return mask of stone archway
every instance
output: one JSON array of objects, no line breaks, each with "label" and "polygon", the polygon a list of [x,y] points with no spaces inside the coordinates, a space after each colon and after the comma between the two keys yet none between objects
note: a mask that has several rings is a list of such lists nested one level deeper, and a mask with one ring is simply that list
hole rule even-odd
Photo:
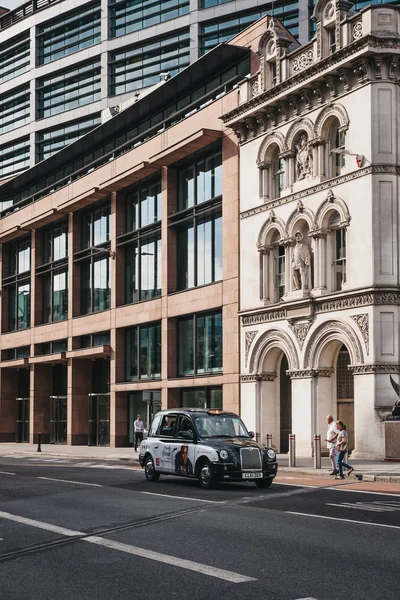
[{"label": "stone archway", "polygon": [[257,389],[256,399],[257,425],[258,431],[261,435],[261,439],[264,443],[266,434],[272,434],[273,445],[277,448],[278,452],[288,452],[288,434],[292,432],[292,382],[286,371],[298,370],[299,366],[298,354],[293,341],[286,332],[279,330],[270,330],[261,335],[255,345],[249,361],[250,372],[256,373]]}]

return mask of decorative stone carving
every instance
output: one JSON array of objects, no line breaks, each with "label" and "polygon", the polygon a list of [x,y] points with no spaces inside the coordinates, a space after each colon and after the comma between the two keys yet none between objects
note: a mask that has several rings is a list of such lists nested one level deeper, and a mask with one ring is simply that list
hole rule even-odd
[{"label": "decorative stone carving", "polygon": [[317,370],[311,369],[305,369],[301,370],[299,369],[297,370],[291,370],[286,371],[287,375],[292,379],[308,378],[315,377],[319,374],[318,373]]},{"label": "decorative stone carving", "polygon": [[311,368],[315,358],[318,347],[322,344],[324,344],[327,338],[335,339],[335,334],[338,334],[339,339],[343,339],[349,351],[350,355],[355,363],[363,363],[363,353],[359,341],[350,327],[345,323],[338,321],[328,321],[319,327],[311,336],[305,353],[304,364],[306,368]]},{"label": "decorative stone carving", "polygon": [[292,257],[292,265],[293,285],[294,283],[293,291],[300,290],[300,289],[305,290],[309,289],[309,274],[311,262],[311,254],[308,246],[303,241],[303,234],[298,230],[295,235],[296,243],[293,250]]},{"label": "decorative stone carving", "polygon": [[249,370],[253,372],[259,369],[261,366],[262,361],[268,350],[275,347],[281,349],[286,354],[290,369],[298,369],[299,365],[298,355],[294,344],[290,337],[284,332],[276,329],[272,329],[260,335],[254,345],[249,364]]},{"label": "decorative stone carving", "polygon": [[258,381],[268,381],[270,382],[275,380],[277,376],[277,372],[263,372],[261,373],[244,374],[239,377],[241,383],[254,383]]},{"label": "decorative stone carving", "polygon": [[357,21],[353,26],[353,39],[356,39],[354,40],[361,38],[363,34],[362,21]]},{"label": "decorative stone carving", "polygon": [[311,321],[302,322],[300,323],[296,323],[293,321],[289,321],[289,327],[293,332],[299,344],[300,350],[302,349],[305,340],[307,336],[308,332],[311,327]]},{"label": "decorative stone carving", "polygon": [[259,84],[257,80],[252,82],[251,87],[252,96],[254,96],[258,95],[259,91]]},{"label": "decorative stone carving", "polygon": [[256,374],[251,374],[247,375],[247,374],[245,375],[240,375],[240,382],[243,383],[255,383],[256,381]]},{"label": "decorative stone carving", "polygon": [[314,63],[314,53],[312,49],[305,51],[292,59],[291,64],[291,70],[293,74],[295,74],[302,71],[306,68]]},{"label": "decorative stone carving", "polygon": [[247,316],[242,316],[242,326],[255,325],[265,323],[272,321],[278,320],[282,320],[286,318],[286,310],[271,310],[273,311],[268,311]]},{"label": "decorative stone carving", "polygon": [[396,374],[400,373],[400,363],[394,364],[372,364],[352,365],[347,368],[355,375],[370,374]]},{"label": "decorative stone carving", "polygon": [[369,352],[369,317],[368,313],[363,313],[365,314],[354,315],[350,317],[358,326],[360,330],[364,340],[366,346],[367,354],[368,356]]},{"label": "decorative stone carving", "polygon": [[321,183],[314,186],[311,186],[304,190],[276,199],[269,201],[264,204],[241,213],[240,218],[244,219],[260,213],[286,204],[302,198],[308,197],[312,194],[327,190],[333,186],[337,186],[356,179],[364,177],[371,174],[387,174],[400,175],[400,167],[392,165],[376,165],[372,166],[364,167],[352,172]]},{"label": "decorative stone carving", "polygon": [[245,366],[247,366],[248,357],[250,348],[254,339],[259,331],[250,331],[245,333]]},{"label": "decorative stone carving", "polygon": [[299,143],[295,145],[296,151],[296,180],[303,180],[307,176],[309,176],[312,172],[312,154],[308,140],[306,134],[302,134]]}]

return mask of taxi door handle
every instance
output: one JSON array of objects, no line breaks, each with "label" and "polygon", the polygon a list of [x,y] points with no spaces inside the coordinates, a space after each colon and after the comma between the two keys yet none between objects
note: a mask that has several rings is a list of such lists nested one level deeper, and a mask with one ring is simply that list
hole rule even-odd
[{"label": "taxi door handle", "polygon": [[157,449],[158,447],[158,445],[155,445],[154,448]]}]

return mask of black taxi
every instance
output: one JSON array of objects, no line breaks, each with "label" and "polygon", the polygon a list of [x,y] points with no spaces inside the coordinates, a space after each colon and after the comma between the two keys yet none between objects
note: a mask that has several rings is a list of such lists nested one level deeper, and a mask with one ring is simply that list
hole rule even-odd
[{"label": "black taxi", "polygon": [[275,451],[271,448],[264,447],[253,440],[254,434],[248,431],[238,415],[219,409],[189,409],[171,409],[157,412],[151,425],[147,439],[142,442],[140,447],[139,460],[148,481],[157,481],[161,474],[182,476],[198,479],[202,488],[212,488],[220,481],[252,481],[260,488],[269,488],[278,470]]}]

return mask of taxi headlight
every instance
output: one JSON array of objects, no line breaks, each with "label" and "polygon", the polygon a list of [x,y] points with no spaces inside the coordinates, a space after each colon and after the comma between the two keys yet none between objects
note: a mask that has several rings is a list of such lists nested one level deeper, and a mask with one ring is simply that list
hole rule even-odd
[{"label": "taxi headlight", "polygon": [[268,458],[272,460],[275,459],[276,455],[275,451],[272,449],[268,449],[267,452]]},{"label": "taxi headlight", "polygon": [[226,460],[227,459],[229,455],[227,451],[226,450],[222,450],[220,451],[219,452],[220,457],[222,460]]}]

